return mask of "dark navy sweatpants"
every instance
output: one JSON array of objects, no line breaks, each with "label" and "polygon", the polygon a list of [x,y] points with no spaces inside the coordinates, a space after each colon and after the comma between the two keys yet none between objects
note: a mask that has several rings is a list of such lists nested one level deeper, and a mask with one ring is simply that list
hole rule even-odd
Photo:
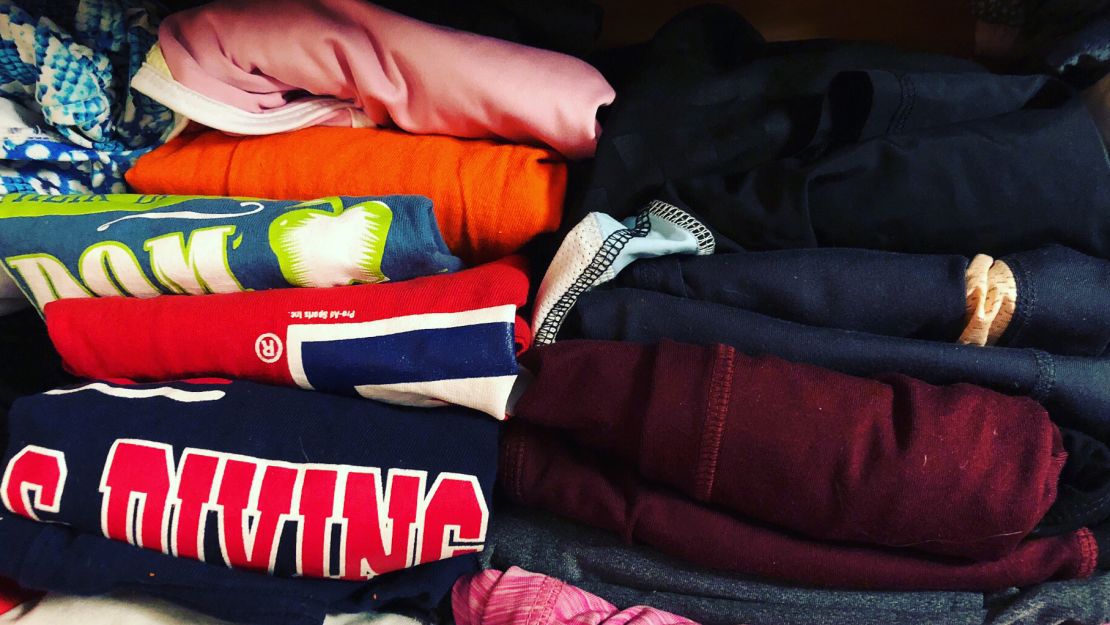
[{"label": "dark navy sweatpants", "polygon": [[[957,255],[909,254],[847,248],[820,248],[722,254],[707,256],[672,256],[639,261],[626,268],[614,281],[618,285],[656,291],[695,300],[713,302],[808,325],[859,331],[888,336],[955,342],[966,323],[965,273],[969,258]],[[998,345],[1039,348],[1057,354],[1102,356],[1110,349],[1110,262],[1055,245],[1001,257],[1014,274],[1017,287],[1017,307]]]}]

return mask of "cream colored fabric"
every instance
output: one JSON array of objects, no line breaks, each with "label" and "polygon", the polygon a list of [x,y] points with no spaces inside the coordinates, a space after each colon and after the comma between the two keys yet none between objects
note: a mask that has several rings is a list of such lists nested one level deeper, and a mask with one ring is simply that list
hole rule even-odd
[{"label": "cream colored fabric", "polygon": [[966,281],[967,324],[958,341],[963,344],[984,346],[996,344],[1008,326],[1015,311],[1017,300],[1017,285],[1012,271],[1004,262],[995,260],[989,256],[981,254],[973,258],[966,271]]},{"label": "cream colored fabric", "polygon": [[[51,594],[39,600],[26,603],[0,616],[0,624],[5,625],[232,625],[226,621],[205,615],[174,604],[143,596],[101,596],[85,597]],[[328,615],[321,625],[420,625],[419,621],[406,616],[382,613],[364,613],[360,614]]]}]

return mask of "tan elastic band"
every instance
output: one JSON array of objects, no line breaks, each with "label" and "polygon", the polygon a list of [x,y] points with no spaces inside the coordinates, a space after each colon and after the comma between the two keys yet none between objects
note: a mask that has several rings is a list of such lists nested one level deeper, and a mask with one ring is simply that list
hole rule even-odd
[{"label": "tan elastic band", "polygon": [[1003,261],[996,261],[990,256],[980,254],[973,258],[966,271],[966,292],[967,322],[964,330],[959,338],[959,343],[983,346],[996,344],[1009,325],[1015,310],[1017,299],[1017,285],[1012,271]]}]

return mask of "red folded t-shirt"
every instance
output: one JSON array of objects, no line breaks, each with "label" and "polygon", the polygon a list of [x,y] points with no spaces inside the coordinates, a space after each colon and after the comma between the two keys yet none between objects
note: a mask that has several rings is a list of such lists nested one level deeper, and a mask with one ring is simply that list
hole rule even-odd
[{"label": "red folded t-shirt", "polygon": [[516,352],[530,343],[530,331],[516,313],[528,295],[528,280],[523,259],[512,257],[464,271],[392,283],[324,288],[302,288],[197,296],[165,296],[147,299],[114,297],[59,300],[44,307],[49,334],[69,371],[82,377],[157,381],[216,376],[362,396],[406,405],[431,406],[448,403],[471,407],[504,419],[508,398],[517,374]]}]

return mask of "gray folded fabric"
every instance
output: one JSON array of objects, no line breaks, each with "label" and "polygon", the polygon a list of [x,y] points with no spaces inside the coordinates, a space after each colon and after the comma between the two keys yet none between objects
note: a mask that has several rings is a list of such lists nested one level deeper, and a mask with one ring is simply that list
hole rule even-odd
[{"label": "gray folded fabric", "polygon": [[[0,615],[0,625],[59,625],[79,622],[83,625],[232,625],[232,623],[160,599],[127,593],[95,596],[81,596],[50,593],[39,599],[29,601]],[[397,614],[366,612],[365,613],[328,615],[321,625],[422,625],[421,621]]]},{"label": "gray folded fabric", "polygon": [[1110,571],[1098,571],[1090,579],[1050,582],[1020,590],[1014,589],[989,595],[986,600],[990,615],[986,625],[1099,625],[1110,622]]},{"label": "gray folded fabric", "polygon": [[1100,625],[1110,622],[1110,571],[1096,573],[1090,579],[1050,582],[1023,589],[1015,588],[987,595],[970,592],[888,592],[838,591],[792,587],[695,567],[645,547],[627,545],[615,534],[565,521],[549,514],[516,506],[501,506],[495,514],[481,558],[484,567],[502,569],[513,566],[559,578],[597,595],[621,608],[646,605],[678,614],[705,625],[903,625]]},{"label": "gray folded fabric", "polygon": [[819,590],[785,586],[699,568],[642,547],[626,545],[614,534],[566,522],[544,513],[508,506],[497,509],[482,558],[486,567],[503,569],[513,565],[570,582],[623,608],[638,605],[647,605],[685,616],[704,625],[814,625],[900,625],[980,625],[988,619],[983,594],[967,592],[879,592]]}]

